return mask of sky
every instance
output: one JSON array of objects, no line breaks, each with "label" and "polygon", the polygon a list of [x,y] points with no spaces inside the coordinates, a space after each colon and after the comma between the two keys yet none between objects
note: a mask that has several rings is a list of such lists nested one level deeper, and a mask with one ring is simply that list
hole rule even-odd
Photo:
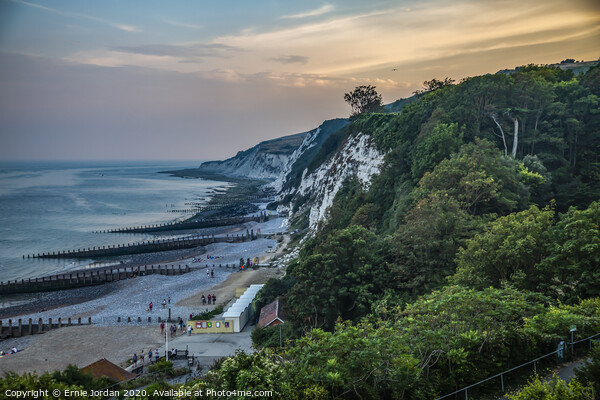
[{"label": "sky", "polygon": [[0,0],[0,160],[210,160],[227,158],[264,140],[315,129],[325,119],[347,117],[351,111],[342,96],[360,85],[374,85],[386,104],[411,95],[426,79],[450,77],[457,80],[530,63],[547,64],[570,58],[589,61],[600,58],[600,3],[596,0],[481,0],[311,1],[294,2],[279,0],[184,1]]}]

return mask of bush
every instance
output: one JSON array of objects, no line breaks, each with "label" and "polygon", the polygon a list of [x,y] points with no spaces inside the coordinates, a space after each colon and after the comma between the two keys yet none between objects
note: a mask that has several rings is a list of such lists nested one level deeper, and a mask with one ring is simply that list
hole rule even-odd
[{"label": "bush", "polygon": [[575,375],[577,380],[586,385],[590,385],[593,389],[594,393],[600,396],[600,343],[596,343],[592,349],[590,354],[590,358],[579,368],[575,369]]},{"label": "bush", "polygon": [[541,380],[537,377],[527,385],[517,392],[506,396],[511,400],[593,400],[591,388],[584,386],[576,380],[567,383],[559,378],[555,375],[550,381]]},{"label": "bush", "polygon": [[196,321],[205,320],[209,320],[213,318],[213,317],[222,313],[223,311],[223,307],[218,307],[213,310],[203,312],[197,315],[193,316],[191,320]]}]

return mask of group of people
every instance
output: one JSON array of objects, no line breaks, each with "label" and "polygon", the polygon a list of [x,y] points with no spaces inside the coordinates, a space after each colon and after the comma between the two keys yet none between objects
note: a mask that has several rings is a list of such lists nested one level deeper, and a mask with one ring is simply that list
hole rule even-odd
[{"label": "group of people", "polygon": [[[140,353],[139,358],[136,352],[133,356],[132,359],[132,363],[133,367],[137,367],[138,360],[143,366],[145,362],[145,357],[146,353],[143,349]],[[147,354],[149,362],[152,363],[152,358],[154,353],[155,360],[157,362],[160,358],[159,350],[157,348],[154,352],[150,348]]]},{"label": "group of people", "polygon": [[[186,325],[182,318],[180,316],[178,319],[177,326],[176,324],[172,324],[169,328],[171,337],[175,337],[178,327],[183,331],[181,332],[185,332],[185,329]],[[163,334],[165,329],[165,322],[161,322],[160,325],[161,334]]]},{"label": "group of people", "polygon": [[19,350],[15,347],[13,347],[13,348],[6,351],[0,351],[0,356],[10,355],[11,354],[17,353]]},{"label": "group of people", "polygon": [[[201,296],[201,298],[203,305],[205,305],[207,304],[207,300],[209,305],[211,304],[215,305],[216,303],[216,295],[214,294],[208,294],[208,295],[207,299],[204,295]],[[212,304],[211,302],[212,300]]]},{"label": "group of people", "polygon": [[[169,305],[171,304],[171,300],[170,295],[168,298],[164,299],[163,298],[162,304],[162,308],[165,309],[168,303]],[[153,303],[152,301],[148,304],[148,309],[146,310],[151,312],[153,309]]]}]

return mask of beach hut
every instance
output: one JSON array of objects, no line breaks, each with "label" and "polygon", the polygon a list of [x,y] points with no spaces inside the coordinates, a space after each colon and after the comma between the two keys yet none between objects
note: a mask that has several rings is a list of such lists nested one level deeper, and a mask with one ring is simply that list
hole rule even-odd
[{"label": "beach hut", "polygon": [[250,286],[222,316],[221,318],[233,321],[234,332],[238,333],[242,331],[249,320],[251,320],[253,316],[252,308],[251,304],[259,290],[262,288],[262,284],[258,285],[256,284]]}]

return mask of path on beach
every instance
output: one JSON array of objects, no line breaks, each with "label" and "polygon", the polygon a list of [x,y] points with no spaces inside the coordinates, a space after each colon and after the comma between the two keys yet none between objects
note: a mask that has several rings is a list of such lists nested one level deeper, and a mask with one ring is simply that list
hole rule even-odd
[{"label": "path on beach", "polygon": [[156,349],[165,343],[158,327],[128,326],[111,327],[90,325],[92,326],[74,326],[57,329],[41,335],[30,336],[28,345],[23,351],[0,358],[0,373],[11,371],[21,374],[27,372],[33,372],[42,373],[46,371],[64,370],[69,364],[73,364],[81,368],[98,360],[104,358],[118,365],[123,363],[135,353],[139,355],[142,349],[147,353],[149,348]]},{"label": "path on beach", "polygon": [[[270,278],[280,277],[283,273],[276,268],[262,268],[255,270],[247,270],[230,274],[224,281],[206,291],[206,293],[199,293],[184,299],[175,304],[179,306],[201,308],[203,311],[205,308],[210,310],[220,305],[225,305],[231,301],[235,296],[235,289],[238,288],[248,287],[253,284],[258,284],[266,282]],[[201,298],[203,294],[206,296],[209,294],[217,296],[217,304],[214,306],[203,305]]]},{"label": "path on beach", "polygon": [[[217,294],[217,305],[229,303],[235,297],[235,289],[265,282],[272,277],[280,277],[284,273],[278,268],[262,268],[237,272],[215,269],[215,279],[207,278],[203,271],[177,276],[152,276],[113,283],[118,288],[106,296],[81,304],[44,312],[43,318],[59,316],[92,316],[93,321],[105,320],[103,324],[65,327],[42,334],[0,341],[0,350],[7,350],[15,346],[23,351],[0,359],[0,373],[10,371],[18,373],[63,370],[70,364],[82,367],[103,358],[122,366],[135,353],[139,354],[141,350],[155,349],[164,346],[164,336],[160,334],[159,325],[124,325],[110,326],[115,318],[111,315],[104,318],[98,317],[114,308],[132,310],[134,301],[140,302],[138,312],[145,316],[150,315],[145,311],[147,298],[153,299],[157,308],[152,315],[163,314],[167,311],[159,308],[159,301],[171,293],[174,308],[197,313],[217,306],[203,306],[200,299],[202,294]],[[205,254],[222,256],[217,262],[226,263],[236,262],[241,257],[261,256],[261,262],[266,262],[283,253],[290,236],[286,235],[279,244],[274,240],[263,239],[231,246],[222,243],[206,246]],[[260,227],[266,233],[281,232],[281,221],[271,220],[262,224],[252,223],[254,229]],[[145,294],[156,290],[160,291],[151,297]],[[276,248],[273,253],[263,253],[269,248]],[[244,346],[250,346],[249,334]]]},{"label": "path on beach", "polygon": [[[24,347],[24,351],[0,358],[0,372],[13,371],[20,374],[32,371],[39,372],[62,370],[70,364],[82,367],[103,358],[121,366],[135,353],[139,354],[142,349],[147,352],[149,348],[155,349],[164,346],[164,337],[157,326],[76,326],[60,328],[41,335],[36,335],[3,341],[1,345],[4,350],[11,348],[16,341],[18,349]],[[261,269],[232,273],[222,282],[208,290],[207,293],[216,294],[219,303],[226,303],[235,297],[235,288],[245,287],[255,283],[263,283],[269,278],[281,274],[277,268],[261,268]],[[197,308],[200,312],[201,301],[200,294],[180,301],[186,306]],[[233,342],[232,352],[238,346],[237,342]],[[248,342],[243,347],[249,346]]]}]

